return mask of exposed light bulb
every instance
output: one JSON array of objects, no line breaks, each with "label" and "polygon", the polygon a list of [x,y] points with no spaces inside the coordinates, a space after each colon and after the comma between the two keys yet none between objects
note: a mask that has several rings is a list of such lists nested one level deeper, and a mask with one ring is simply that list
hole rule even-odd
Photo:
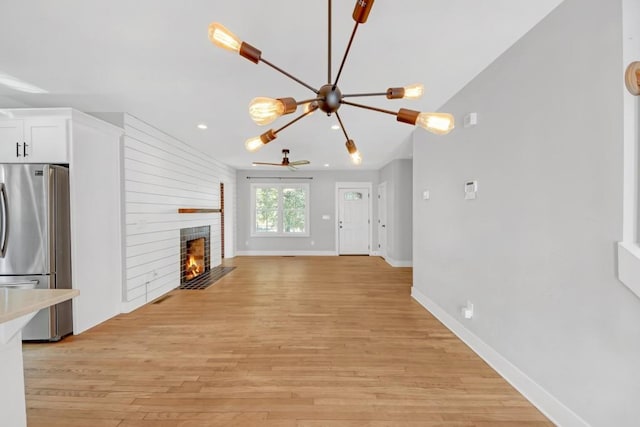
[{"label": "exposed light bulb", "polygon": [[317,101],[314,101],[310,102],[303,104],[303,113],[310,115],[312,115],[318,107]]},{"label": "exposed light bulb", "polygon": [[285,113],[285,107],[283,102],[277,99],[262,97],[258,97],[253,99],[249,105],[249,114],[254,122],[259,125],[266,125],[271,123]]},{"label": "exposed light bulb", "polygon": [[356,146],[354,141],[350,139],[346,142],[346,147],[349,153],[351,160],[351,162],[355,165],[360,165],[362,162],[362,157]]},{"label": "exposed light bulb", "polygon": [[424,86],[425,85],[417,83],[419,84],[415,84],[409,85],[404,87],[404,94],[403,98],[406,99],[418,99],[422,97],[424,93]]},{"label": "exposed light bulb", "polygon": [[245,148],[250,152],[254,152],[261,148],[264,144],[262,141],[260,136],[257,136],[246,140],[245,144]]},{"label": "exposed light bulb", "polygon": [[355,151],[355,152],[350,154],[351,162],[355,165],[360,165],[362,162],[362,157],[359,151]]},{"label": "exposed light bulb", "polygon": [[208,36],[210,41],[217,46],[230,51],[238,53],[240,50],[242,42],[240,39],[220,23],[214,22],[209,25],[208,30]]},{"label": "exposed light bulb", "polygon": [[441,135],[448,134],[454,127],[454,119],[453,115],[446,113],[428,113],[424,112],[419,114],[416,121],[416,125],[420,126],[433,133]]}]

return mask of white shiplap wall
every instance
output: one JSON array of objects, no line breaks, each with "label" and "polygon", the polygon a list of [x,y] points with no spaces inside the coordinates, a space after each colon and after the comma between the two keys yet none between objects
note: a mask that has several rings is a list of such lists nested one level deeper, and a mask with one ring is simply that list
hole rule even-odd
[{"label": "white shiplap wall", "polygon": [[177,214],[178,208],[220,208],[219,186],[222,181],[225,189],[225,257],[233,257],[235,253],[235,195],[236,179],[235,170],[130,115],[124,114],[125,133],[123,153],[124,177],[125,233],[125,276],[123,294],[123,311],[128,312],[179,286],[180,282],[180,228],[209,225],[211,229],[211,268],[221,264],[221,251],[220,214]]}]

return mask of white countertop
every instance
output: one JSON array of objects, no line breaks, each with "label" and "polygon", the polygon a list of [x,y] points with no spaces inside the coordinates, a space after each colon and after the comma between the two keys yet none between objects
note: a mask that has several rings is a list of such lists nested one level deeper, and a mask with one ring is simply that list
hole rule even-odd
[{"label": "white countertop", "polygon": [[41,289],[8,289],[2,288],[0,291],[0,323],[4,323],[22,316],[59,303],[67,300],[79,295],[79,291],[75,289],[53,289],[49,290]]}]

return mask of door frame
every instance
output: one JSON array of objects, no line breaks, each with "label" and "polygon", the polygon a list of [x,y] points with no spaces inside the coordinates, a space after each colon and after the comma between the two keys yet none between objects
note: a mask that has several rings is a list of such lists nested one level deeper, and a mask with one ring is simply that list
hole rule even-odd
[{"label": "door frame", "polygon": [[[377,236],[378,247],[376,251],[377,254],[386,260],[387,256],[388,240],[388,202],[387,181],[378,184],[378,193],[377,197],[378,201]],[[381,237],[383,234],[382,230],[384,227],[384,247],[381,247]],[[381,224],[382,218],[381,212],[384,212],[384,216],[385,224]],[[384,198],[380,197],[384,192]]]},{"label": "door frame", "polygon": [[339,193],[340,189],[362,189],[367,191],[368,197],[369,223],[369,234],[368,238],[369,256],[372,256],[373,244],[373,222],[372,217],[373,213],[372,204],[372,182],[336,182],[335,187],[335,219],[334,223],[335,233],[335,251],[336,255],[340,256],[339,235],[339,206],[340,200]]}]

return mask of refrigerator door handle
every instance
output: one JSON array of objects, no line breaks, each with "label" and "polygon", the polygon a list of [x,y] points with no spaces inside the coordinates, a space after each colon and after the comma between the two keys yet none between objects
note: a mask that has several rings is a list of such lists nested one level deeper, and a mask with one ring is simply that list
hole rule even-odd
[{"label": "refrigerator door handle", "polygon": [[0,234],[0,258],[4,258],[6,254],[8,233],[8,213],[7,200],[6,189],[4,183],[0,183],[0,227],[1,225]]}]

